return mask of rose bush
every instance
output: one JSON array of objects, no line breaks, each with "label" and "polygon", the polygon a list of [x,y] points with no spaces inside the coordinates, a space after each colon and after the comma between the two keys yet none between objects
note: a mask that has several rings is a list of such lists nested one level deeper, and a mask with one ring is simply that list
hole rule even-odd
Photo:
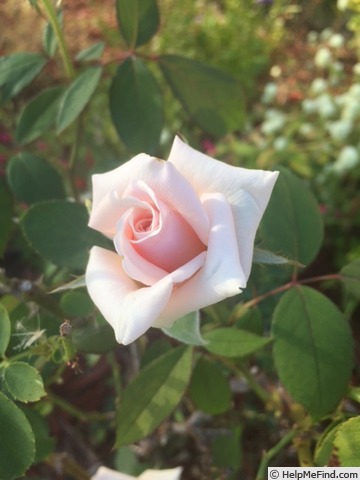
[{"label": "rose bush", "polygon": [[190,148],[176,136],[167,162],[141,153],[114,170],[93,176],[93,203],[89,225],[113,240],[116,252],[97,247],[92,247],[86,273],[86,284],[91,297],[105,318],[113,326],[118,343],[129,344],[151,327],[168,327],[177,319],[186,314],[240,293],[246,285],[251,269],[255,236],[259,223],[267,205],[278,173],[232,167]]}]

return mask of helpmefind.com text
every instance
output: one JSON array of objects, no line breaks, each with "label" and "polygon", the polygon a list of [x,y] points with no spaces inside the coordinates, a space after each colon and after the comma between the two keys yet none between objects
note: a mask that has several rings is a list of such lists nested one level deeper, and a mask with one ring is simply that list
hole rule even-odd
[{"label": "helpmefind.com text", "polygon": [[305,479],[360,479],[360,467],[328,467],[324,468],[314,467],[305,467],[301,468],[297,467],[268,467],[268,480],[289,480],[294,479],[298,480]]}]

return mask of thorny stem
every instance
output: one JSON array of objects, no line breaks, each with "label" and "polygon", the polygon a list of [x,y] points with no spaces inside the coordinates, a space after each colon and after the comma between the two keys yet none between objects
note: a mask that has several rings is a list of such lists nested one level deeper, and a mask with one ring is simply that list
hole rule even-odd
[{"label": "thorny stem", "polygon": [[335,274],[330,274],[313,277],[312,278],[298,281],[299,284],[303,284],[312,283],[329,280],[339,280],[341,279],[341,275],[337,273]]},{"label": "thorny stem", "polygon": [[264,453],[256,476],[256,480],[264,480],[267,476],[267,468],[269,463],[272,459],[274,457],[289,443],[290,443],[299,432],[296,430],[291,430],[283,437],[281,439],[276,445],[265,453]]},{"label": "thorny stem", "polygon": [[305,284],[312,283],[329,280],[340,280],[341,277],[340,274],[329,274],[325,275],[314,277],[308,279],[300,280],[293,279],[293,280],[283,285],[258,296],[251,300],[241,305],[237,308],[235,310],[233,317],[237,317],[238,312],[248,308],[254,307],[262,301],[270,297],[287,290],[297,285],[301,285]]}]

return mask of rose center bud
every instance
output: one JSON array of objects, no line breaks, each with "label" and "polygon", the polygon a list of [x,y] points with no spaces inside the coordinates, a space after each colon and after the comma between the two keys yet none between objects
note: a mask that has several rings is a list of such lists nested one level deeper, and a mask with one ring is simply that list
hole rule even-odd
[{"label": "rose center bud", "polygon": [[182,217],[179,213],[171,210],[167,210],[161,213],[154,210],[152,217],[137,218],[133,225],[133,238],[131,241],[135,250],[145,259],[155,265],[170,273],[185,264],[207,248],[202,243],[192,228]]},{"label": "rose center bud", "polygon": [[152,219],[150,218],[146,218],[138,221],[135,226],[135,231],[139,233],[142,233],[147,232],[151,230]]}]

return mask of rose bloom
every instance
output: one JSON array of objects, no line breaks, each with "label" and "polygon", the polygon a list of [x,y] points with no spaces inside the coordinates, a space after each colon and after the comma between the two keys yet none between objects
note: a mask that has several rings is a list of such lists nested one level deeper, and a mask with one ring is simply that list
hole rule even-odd
[{"label": "rose bloom", "polygon": [[176,137],[167,162],[141,153],[119,167],[106,173],[93,175],[93,203],[89,225],[114,241],[115,252],[95,246],[91,250],[86,273],[86,284],[91,298],[114,330],[118,343],[129,344],[152,327],[169,327],[181,316],[240,293],[246,285],[251,269],[255,235],[279,172],[245,169],[227,165],[193,149]]},{"label": "rose bloom", "polygon": [[173,469],[159,470],[147,470],[140,475],[139,477],[135,477],[112,470],[102,466],[100,466],[95,475],[91,477],[91,480],[179,480],[182,472],[182,468],[178,467]]}]

